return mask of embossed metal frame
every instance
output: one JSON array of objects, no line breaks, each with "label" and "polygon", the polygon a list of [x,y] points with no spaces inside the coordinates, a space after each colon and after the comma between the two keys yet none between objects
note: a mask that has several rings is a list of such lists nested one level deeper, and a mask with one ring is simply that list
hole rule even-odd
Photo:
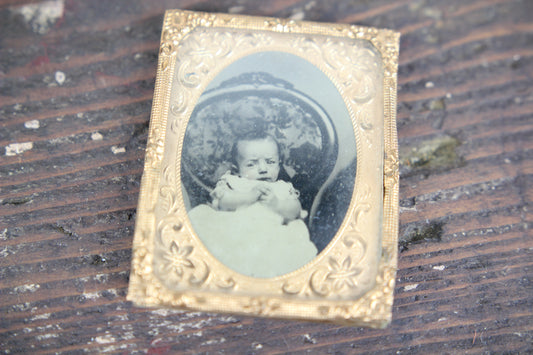
[{"label": "embossed metal frame", "polygon": [[[392,31],[345,24],[330,24],[257,17],[170,10],[165,13],[147,148],[136,221],[128,298],[138,306],[175,307],[192,310],[225,312],[268,317],[316,320],[378,328],[384,327],[390,322],[397,261],[398,207],[398,156],[396,126],[396,93],[399,34]],[[195,105],[206,86],[221,69],[236,58],[270,48],[295,54],[307,59],[328,75],[343,97],[353,123],[357,149],[357,174],[352,199],[343,223],[331,243],[312,262],[291,273],[268,279],[254,278],[242,275],[224,266],[210,254],[195,234],[184,206],[179,169],[175,169],[169,162],[179,160],[186,125]],[[380,66],[378,89],[370,101],[358,100],[361,86],[352,85],[354,80],[366,80],[361,76],[365,69],[349,60],[358,43],[364,43],[372,47]],[[319,54],[337,51],[348,61],[343,65],[335,67],[325,62]],[[230,48],[219,45],[221,37],[229,38]],[[238,48],[233,58],[227,58],[227,51]],[[168,141],[177,138],[179,145]]]}]

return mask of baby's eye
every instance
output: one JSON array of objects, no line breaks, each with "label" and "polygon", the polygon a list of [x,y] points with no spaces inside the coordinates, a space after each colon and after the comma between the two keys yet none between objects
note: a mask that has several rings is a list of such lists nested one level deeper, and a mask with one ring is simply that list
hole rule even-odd
[{"label": "baby's eye", "polygon": [[267,163],[272,165],[273,164],[277,164],[277,161],[275,160],[267,160]]}]

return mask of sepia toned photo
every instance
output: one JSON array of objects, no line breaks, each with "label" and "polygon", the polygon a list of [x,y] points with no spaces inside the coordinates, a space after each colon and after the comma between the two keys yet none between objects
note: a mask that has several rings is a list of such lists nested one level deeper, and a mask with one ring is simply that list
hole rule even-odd
[{"label": "sepia toned photo", "polygon": [[332,25],[279,19],[202,13],[172,10],[165,15],[152,113],[135,230],[134,251],[128,298],[138,305],[245,314],[267,317],[307,319],[383,328],[390,321],[397,253],[398,197],[398,160],[395,119],[395,99],[398,46],[398,35],[390,31],[347,25]]}]

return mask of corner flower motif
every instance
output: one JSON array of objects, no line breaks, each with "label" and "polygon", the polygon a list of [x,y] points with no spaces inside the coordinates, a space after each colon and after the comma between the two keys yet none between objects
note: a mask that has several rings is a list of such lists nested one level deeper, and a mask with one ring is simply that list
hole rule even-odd
[{"label": "corner flower motif", "polygon": [[339,262],[333,258],[329,258],[329,263],[331,270],[327,275],[325,279],[331,281],[334,291],[339,291],[347,287],[349,288],[353,288],[357,287],[356,277],[362,272],[362,268],[352,265],[352,261],[350,255],[343,260],[342,264],[337,263]]},{"label": "corner flower motif", "polygon": [[177,276],[179,281],[183,277],[186,268],[194,269],[194,265],[188,257],[191,253],[194,247],[188,246],[181,249],[176,242],[172,241],[169,250],[165,252],[163,256],[164,262],[162,267],[162,271],[171,275],[172,276]]}]

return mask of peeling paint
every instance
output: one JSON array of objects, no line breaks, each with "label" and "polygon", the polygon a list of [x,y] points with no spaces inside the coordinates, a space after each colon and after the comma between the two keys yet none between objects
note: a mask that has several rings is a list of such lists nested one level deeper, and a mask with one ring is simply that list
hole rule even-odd
[{"label": "peeling paint", "polygon": [[114,345],[105,347],[101,349],[100,350],[101,353],[115,352],[118,350],[122,350],[127,349],[129,344],[122,344],[120,345]]},{"label": "peeling paint", "polygon": [[44,340],[54,338],[58,338],[59,336],[58,334],[54,334],[50,333],[51,334],[37,335],[36,338],[38,340]]},{"label": "peeling paint", "polygon": [[309,334],[305,334],[303,335],[304,339],[304,342],[307,343],[316,344],[317,342],[315,338],[312,338]]},{"label": "peeling paint", "polygon": [[98,141],[103,139],[103,135],[98,132],[95,132],[91,134],[91,139],[95,141]]},{"label": "peeling paint", "polygon": [[84,293],[83,295],[86,299],[91,300],[92,300],[96,299],[100,297],[100,294],[97,292],[93,292],[89,293]]},{"label": "peeling paint", "polygon": [[417,212],[417,208],[416,206],[410,207],[404,207],[400,206],[399,209],[400,215],[401,213],[410,212]]},{"label": "peeling paint", "polygon": [[55,79],[58,84],[61,85],[65,82],[66,78],[66,75],[61,71],[57,71],[55,74]]},{"label": "peeling paint", "polygon": [[114,154],[125,153],[126,151],[125,147],[112,146],[111,149],[111,150],[113,153]]},{"label": "peeling paint", "polygon": [[[51,324],[49,324],[45,326],[40,326],[35,328],[37,331],[42,332],[50,330],[55,328],[55,326]],[[57,329],[61,329],[58,325],[57,328]]]},{"label": "peeling paint", "polygon": [[201,343],[200,346],[207,346],[221,344],[225,342],[227,340],[223,337],[219,339],[214,339],[206,341]]},{"label": "peeling paint", "polygon": [[432,202],[449,200],[454,201],[464,198],[468,198],[498,189],[504,188],[506,185],[515,183],[513,178],[505,177],[506,178],[496,179],[489,181],[470,185],[466,188],[462,186],[451,188],[417,196],[416,199],[417,202],[425,202],[427,201]]},{"label": "peeling paint", "polygon": [[236,318],[232,316],[222,316],[217,319],[225,323],[235,323],[240,321]]},{"label": "peeling paint", "polygon": [[108,281],[109,275],[107,274],[98,274],[94,276],[94,280],[100,283],[106,283],[104,282]]},{"label": "peeling paint", "polygon": [[24,126],[29,129],[38,129],[40,126],[40,122],[37,120],[31,120],[24,123]]},{"label": "peeling paint", "polygon": [[57,20],[63,16],[64,8],[64,0],[52,0],[48,1],[44,1],[40,3],[24,5],[11,10],[13,13],[21,15],[24,21],[29,24],[34,32],[41,34],[46,34],[49,30],[57,21]]},{"label": "peeling paint", "polygon": [[416,289],[418,286],[418,284],[410,284],[412,285],[408,285],[404,287],[404,291],[410,291]]},{"label": "peeling paint", "polygon": [[259,343],[255,342],[251,344],[251,347],[256,350],[259,350],[263,348],[263,345]]},{"label": "peeling paint", "polygon": [[116,320],[121,321],[127,321],[128,319],[128,315],[126,314],[122,315],[118,315],[116,316]]},{"label": "peeling paint", "polygon": [[106,334],[103,336],[101,336],[94,338],[94,342],[95,341],[99,344],[106,344],[116,342],[116,339],[110,334]]},{"label": "peeling paint", "polygon": [[49,313],[43,313],[45,314],[37,315],[31,318],[31,321],[40,320],[48,319],[49,318],[51,314]]},{"label": "peeling paint", "polygon": [[22,153],[33,148],[33,142],[25,142],[21,143],[13,143],[6,146],[5,151],[5,155],[8,156],[14,156]]},{"label": "peeling paint", "polygon": [[24,311],[28,310],[30,307],[31,306],[29,302],[26,302],[26,303],[14,305],[12,307],[13,310],[21,312]]},{"label": "peeling paint", "polygon": [[178,310],[164,309],[155,309],[157,310],[152,310],[151,313],[154,314],[161,316],[166,316],[176,314],[185,313],[185,311]]},{"label": "peeling paint", "polygon": [[233,323],[237,321],[235,317],[222,317],[218,318],[216,317],[205,319],[195,320],[188,322],[183,321],[188,317],[184,317],[178,324],[174,321],[166,320],[161,320],[152,318],[153,321],[149,323],[149,329],[148,334],[152,336],[157,336],[161,333],[170,331],[180,333],[194,329],[200,329],[217,324],[221,322],[225,324],[229,323]]},{"label": "peeling paint", "polygon": [[128,331],[123,334],[121,338],[124,340],[130,340],[135,338],[134,332],[132,331]]},{"label": "peeling paint", "polygon": [[60,144],[71,143],[72,141],[73,140],[69,137],[58,137],[56,138],[50,139],[49,142],[51,144]]},{"label": "peeling paint", "polygon": [[15,287],[14,290],[17,293],[24,293],[28,292],[32,293],[36,291],[40,288],[40,285],[38,284],[25,284],[27,285],[23,285]]}]

